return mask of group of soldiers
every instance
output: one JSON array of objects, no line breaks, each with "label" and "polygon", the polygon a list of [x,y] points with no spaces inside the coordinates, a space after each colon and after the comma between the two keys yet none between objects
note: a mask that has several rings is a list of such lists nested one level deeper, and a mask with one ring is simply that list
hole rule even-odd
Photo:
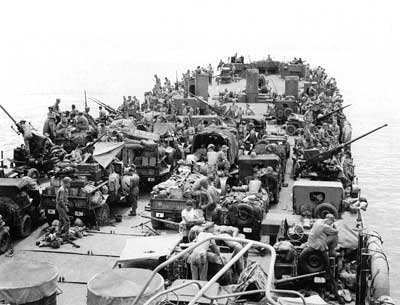
[{"label": "group of soldiers", "polygon": [[[304,115],[304,127],[298,130],[295,142],[294,151],[298,159],[304,158],[304,151],[313,149],[317,149],[319,153],[327,153],[326,159],[319,162],[318,166],[329,166],[338,172],[338,178],[343,182],[344,186],[350,183],[353,178],[353,162],[350,150],[335,150],[339,145],[351,140],[351,128],[342,111],[343,99],[339,91],[333,78],[328,78],[323,68],[319,67],[311,71],[313,79],[317,83],[316,88],[313,87],[309,88],[302,93],[300,107]],[[295,166],[300,165],[295,163]]]}]

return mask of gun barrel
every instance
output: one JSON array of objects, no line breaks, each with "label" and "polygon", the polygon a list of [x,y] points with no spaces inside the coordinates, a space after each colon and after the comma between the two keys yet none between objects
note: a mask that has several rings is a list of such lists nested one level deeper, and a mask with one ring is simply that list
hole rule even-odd
[{"label": "gun barrel", "polygon": [[340,108],[326,114],[321,117],[316,119],[316,123],[317,122],[321,121],[330,116],[346,108],[351,106],[351,104],[344,106]]},{"label": "gun barrel", "polygon": [[106,108],[106,110],[113,113],[117,113],[117,110],[116,110],[110,106],[104,103],[97,99],[92,97],[88,97],[90,100],[105,108]]},{"label": "gun barrel", "polygon": [[328,151],[319,153],[319,154],[312,158],[307,161],[309,163],[318,160],[322,161],[328,158],[336,151],[337,151],[351,144],[356,141],[369,135],[387,126],[388,126],[388,124],[384,124],[366,133],[361,135],[356,138],[345,143],[343,143],[332,149]]},{"label": "gun barrel", "polygon": [[18,123],[16,121],[5,108],[1,105],[0,106],[0,107],[5,113],[13,122],[18,128]]},{"label": "gun barrel", "polygon": [[384,124],[370,131],[347,142],[342,144],[343,148],[345,146],[347,146],[354,142],[359,140],[360,139],[365,137],[383,128],[388,126],[387,122],[386,124]]}]

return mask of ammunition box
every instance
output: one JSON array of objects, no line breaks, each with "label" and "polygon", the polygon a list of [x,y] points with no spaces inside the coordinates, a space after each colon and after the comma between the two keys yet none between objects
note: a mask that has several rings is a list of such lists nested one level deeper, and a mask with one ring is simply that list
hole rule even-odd
[{"label": "ammunition box", "polygon": [[80,172],[86,172],[93,173],[97,172],[100,168],[99,164],[95,163],[79,163],[81,164],[77,164],[77,170]]}]

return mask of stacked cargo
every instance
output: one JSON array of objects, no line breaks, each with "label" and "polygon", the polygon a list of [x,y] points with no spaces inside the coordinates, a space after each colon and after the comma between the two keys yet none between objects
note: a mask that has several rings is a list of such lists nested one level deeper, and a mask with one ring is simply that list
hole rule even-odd
[{"label": "stacked cargo", "polygon": [[183,171],[185,172],[178,173],[173,175],[167,180],[153,187],[152,196],[154,198],[166,198],[173,199],[192,198],[192,188],[194,183],[200,179],[203,175],[199,173],[192,173],[189,171]]},{"label": "stacked cargo", "polygon": [[264,214],[269,210],[269,199],[267,194],[257,193],[258,194],[253,194],[243,191],[235,191],[227,194],[221,201],[221,205],[226,215],[223,220],[224,224],[237,227],[247,238],[255,240],[260,240],[261,234],[261,224]]},{"label": "stacked cargo", "polygon": [[[181,171],[173,175],[166,181],[155,186],[151,194],[150,207],[152,217],[163,219],[167,219],[175,221],[181,221],[181,212],[186,206],[187,200],[193,198],[193,187],[194,183],[204,176],[199,173],[192,173],[190,168],[180,167]],[[157,221],[152,220],[153,228],[162,228],[161,224]]]}]

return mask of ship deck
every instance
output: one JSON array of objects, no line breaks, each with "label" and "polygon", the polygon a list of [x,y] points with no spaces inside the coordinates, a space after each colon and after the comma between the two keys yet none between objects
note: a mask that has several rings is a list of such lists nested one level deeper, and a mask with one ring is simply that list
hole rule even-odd
[{"label": "ship deck", "polygon": [[[65,282],[58,284],[62,291],[58,298],[58,304],[69,305],[86,304],[87,289],[85,285],[95,274],[115,267],[128,239],[136,239],[151,231],[145,225],[151,226],[148,220],[139,216],[134,217],[128,216],[129,210],[128,206],[113,209],[113,213],[122,215],[122,221],[111,225],[102,227],[99,232],[94,232],[83,238],[75,241],[79,249],[70,244],[62,245],[60,249],[41,248],[35,245],[42,233],[42,229],[48,225],[37,228],[29,237],[14,243],[14,254],[10,257],[4,255],[0,256],[0,264],[9,261],[30,261],[47,262],[53,264],[58,268],[59,276],[64,277]],[[271,207],[269,213],[264,217],[262,229],[264,234],[268,232],[275,232],[279,226],[282,220],[296,218],[291,209],[292,203],[291,193],[293,181],[290,177],[290,170],[292,163],[290,158],[287,165],[285,181],[288,185],[281,190],[279,204]],[[245,79],[231,84],[218,86],[210,86],[210,96],[226,89],[235,91],[245,89]],[[142,194],[139,199],[138,206],[138,214],[145,213],[144,209],[150,199],[149,194]],[[277,76],[269,76],[273,81],[279,95],[283,91],[284,82]],[[256,261],[268,260],[268,256],[263,258],[256,252],[252,252],[249,258]],[[160,231],[160,235],[174,234],[174,231]],[[257,107],[265,108],[265,104],[258,104]],[[293,144],[293,138],[290,143]]]}]

